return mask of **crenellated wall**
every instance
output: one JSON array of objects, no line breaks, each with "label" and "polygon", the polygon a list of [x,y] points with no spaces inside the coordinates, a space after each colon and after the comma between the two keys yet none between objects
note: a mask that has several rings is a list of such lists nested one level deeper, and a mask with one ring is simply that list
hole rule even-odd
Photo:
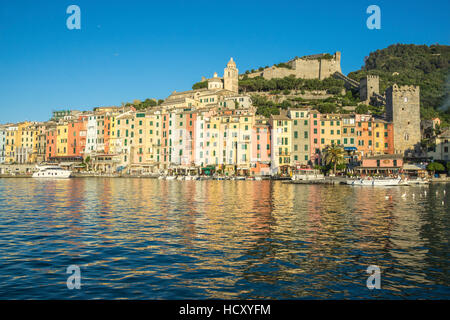
[{"label": "crenellated wall", "polygon": [[323,54],[293,59],[286,63],[291,68],[281,68],[274,66],[264,69],[264,70],[248,74],[248,77],[253,78],[259,76],[261,76],[268,80],[275,78],[281,78],[293,75],[297,78],[310,79],[318,79],[322,80],[331,76],[336,72],[341,72],[340,62],[341,56],[341,52],[336,52],[331,59],[325,58]]}]

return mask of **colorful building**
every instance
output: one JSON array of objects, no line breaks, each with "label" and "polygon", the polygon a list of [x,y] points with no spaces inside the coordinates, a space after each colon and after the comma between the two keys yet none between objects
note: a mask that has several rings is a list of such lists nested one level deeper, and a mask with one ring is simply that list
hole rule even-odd
[{"label": "colorful building", "polygon": [[283,113],[279,115],[272,115],[270,119],[270,124],[272,129],[271,138],[271,174],[273,175],[277,174],[284,175],[292,173],[291,152],[292,141],[291,140],[292,132],[291,134],[292,123],[290,118],[285,114],[287,113]]}]

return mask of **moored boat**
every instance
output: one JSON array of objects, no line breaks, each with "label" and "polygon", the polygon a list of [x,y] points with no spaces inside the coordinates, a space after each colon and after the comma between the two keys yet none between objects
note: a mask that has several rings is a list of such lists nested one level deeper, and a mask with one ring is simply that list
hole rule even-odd
[{"label": "moored boat", "polygon": [[407,184],[400,178],[391,178],[373,179],[367,178],[365,179],[348,180],[345,182],[349,185],[358,186],[386,186],[403,185]]},{"label": "moored boat", "polygon": [[46,165],[44,166],[35,166],[40,170],[32,174],[33,179],[34,178],[54,178],[61,179],[70,178],[72,171],[68,170],[66,170],[56,165]]}]

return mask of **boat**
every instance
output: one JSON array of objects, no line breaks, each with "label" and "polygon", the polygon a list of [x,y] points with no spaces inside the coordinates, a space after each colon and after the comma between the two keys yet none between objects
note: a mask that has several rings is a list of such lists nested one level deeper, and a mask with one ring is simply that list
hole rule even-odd
[{"label": "boat", "polygon": [[56,165],[46,165],[44,166],[36,166],[36,168],[40,170],[34,173],[33,173],[32,177],[35,178],[56,178],[61,179],[70,178],[72,171],[68,170],[66,170]]},{"label": "boat", "polygon": [[292,175],[291,180],[296,181],[305,180],[309,181],[310,180],[325,180],[325,175],[321,174],[319,170],[313,169],[300,169],[296,173]]},{"label": "boat", "polygon": [[416,178],[418,179],[412,179],[408,180],[409,184],[429,184],[429,181],[426,179],[420,178]]},{"label": "boat", "polygon": [[174,176],[166,176],[165,179],[168,180],[174,180],[178,177]]},{"label": "boat", "polygon": [[388,186],[403,185],[407,184],[400,178],[394,178],[388,179],[390,178],[386,178],[384,179],[364,179],[348,180],[345,182],[349,185],[358,186]]}]

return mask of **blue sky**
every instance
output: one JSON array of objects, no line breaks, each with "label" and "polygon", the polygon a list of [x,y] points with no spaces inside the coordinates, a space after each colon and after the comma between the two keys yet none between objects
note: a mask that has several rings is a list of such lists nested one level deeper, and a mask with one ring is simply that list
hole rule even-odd
[{"label": "blue sky", "polygon": [[[52,110],[65,109],[89,110],[97,106],[117,105],[134,99],[165,98],[174,90],[180,91],[187,90],[204,75],[210,77],[216,70],[221,76],[227,61],[232,55],[241,71],[285,61],[295,56],[338,51],[342,52],[341,66],[345,74],[360,68],[365,57],[372,51],[397,43],[432,44],[450,44],[450,4],[449,0],[417,1],[263,1],[142,1],[102,0],[14,1],[0,0],[0,123],[28,120],[44,121],[50,117]],[[81,30],[68,30],[66,26],[67,6],[77,4],[81,10]],[[371,3],[381,7],[381,30],[368,30],[366,9]]]}]

